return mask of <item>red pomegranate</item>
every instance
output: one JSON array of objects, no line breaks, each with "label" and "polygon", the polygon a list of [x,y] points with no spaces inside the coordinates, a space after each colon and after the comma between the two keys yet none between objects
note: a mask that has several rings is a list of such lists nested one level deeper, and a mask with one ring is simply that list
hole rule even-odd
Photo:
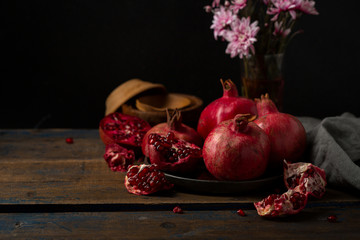
[{"label": "red pomegranate", "polygon": [[221,121],[232,119],[238,114],[246,114],[257,115],[257,111],[256,107],[255,102],[249,99],[243,97],[239,97],[237,89],[234,83],[230,80],[225,81],[221,80],[221,83],[223,87],[223,96],[220,98],[215,100],[205,107],[200,116],[197,128],[198,133],[205,139],[212,129],[218,125]]},{"label": "red pomegranate", "polygon": [[284,178],[285,184],[288,189],[289,190],[281,195],[277,194],[272,194],[258,202],[254,203],[255,208],[260,216],[271,217],[275,217],[283,215],[289,215],[298,213],[306,207],[309,195],[321,198],[325,192],[326,178],[324,170],[317,167],[309,163],[305,163],[301,162],[297,163],[287,163],[285,160],[284,169]]},{"label": "red pomegranate", "polygon": [[151,128],[150,124],[143,120],[137,117],[123,114],[116,112],[110,114],[106,116],[100,121],[99,128],[99,133],[102,140],[105,144],[116,143],[121,145],[127,148],[138,148],[141,146],[142,140],[147,131]]},{"label": "red pomegranate", "polygon": [[104,159],[107,163],[109,167],[112,171],[118,171],[123,172],[127,171],[128,167],[134,163],[135,159],[135,155],[133,150],[129,149],[127,149],[115,143],[114,143],[106,145]]},{"label": "red pomegranate", "polygon": [[259,128],[256,124],[249,122],[250,116],[249,114],[245,115],[239,114],[233,119],[228,120],[221,123],[210,132],[204,143],[203,150],[203,156],[206,167],[213,176],[220,180],[226,180],[235,181],[253,179],[259,177],[264,173],[267,166],[270,148],[269,140],[264,131]]},{"label": "red pomegranate", "polygon": [[148,165],[142,164],[140,165],[134,165],[129,168],[125,177],[125,186],[129,193],[140,195],[147,195],[155,193],[160,191],[167,190],[171,189],[174,185],[168,182],[165,176],[161,171],[157,170],[156,165]]},{"label": "red pomegranate", "polygon": [[255,100],[259,117],[254,121],[258,126],[264,130],[269,137],[271,145],[271,148],[269,160],[269,168],[275,171],[281,171],[282,165],[284,159],[291,162],[297,161],[302,155],[306,146],[306,132],[301,122],[295,117],[289,114],[279,112],[273,101],[269,98],[268,94],[260,96],[261,98]]},{"label": "red pomegranate", "polygon": [[196,130],[182,123],[181,111],[175,110],[171,116],[167,110],[167,122],[158,124],[150,129],[145,135],[143,139],[142,146],[142,151],[145,156],[149,157],[149,151],[148,136],[153,133],[166,134],[170,131],[174,134],[174,137],[194,144],[202,148],[203,141],[200,135],[196,131]]},{"label": "red pomegranate", "polygon": [[173,132],[169,132],[169,134],[163,135],[152,133],[148,136],[149,150],[149,158],[150,162],[157,165],[157,168],[163,171],[179,173],[190,173],[196,171],[200,165],[202,159],[201,148],[195,145],[177,138]]},{"label": "red pomegranate", "polygon": [[294,189],[297,187],[299,187],[301,191],[309,194],[317,198],[321,198],[325,192],[325,188],[327,184],[325,171],[322,169],[310,163],[305,163],[301,162],[295,163],[287,163],[285,160],[284,167],[285,171],[284,172],[284,180],[285,184],[288,189]]},{"label": "red pomegranate", "polygon": [[304,209],[307,203],[308,195],[296,190],[289,189],[288,191],[280,195],[278,194],[272,194],[267,197],[259,202],[253,204],[256,208],[258,215],[266,217],[277,217],[283,215],[290,215],[299,213],[300,211]]}]

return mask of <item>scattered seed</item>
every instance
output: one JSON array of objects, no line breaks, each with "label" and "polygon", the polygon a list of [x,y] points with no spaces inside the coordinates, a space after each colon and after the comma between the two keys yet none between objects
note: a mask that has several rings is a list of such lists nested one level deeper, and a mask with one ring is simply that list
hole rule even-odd
[{"label": "scattered seed", "polygon": [[74,141],[72,137],[68,137],[68,139],[67,137],[65,141],[67,142],[65,143],[72,144],[74,143]]},{"label": "scattered seed", "polygon": [[241,209],[240,209],[237,211],[238,215],[242,216],[246,216],[245,212]]},{"label": "scattered seed", "polygon": [[327,219],[328,221],[329,222],[333,223],[337,222],[337,217],[334,215],[330,215],[330,217],[329,215]]},{"label": "scattered seed", "polygon": [[183,211],[179,206],[175,206],[177,207],[174,207],[173,212],[175,213],[182,214],[183,212]]}]

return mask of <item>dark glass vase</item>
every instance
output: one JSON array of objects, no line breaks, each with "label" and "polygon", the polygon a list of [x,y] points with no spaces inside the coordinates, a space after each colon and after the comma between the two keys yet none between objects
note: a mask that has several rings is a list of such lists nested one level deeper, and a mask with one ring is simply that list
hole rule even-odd
[{"label": "dark glass vase", "polygon": [[282,72],[282,66],[283,58],[284,54],[273,54],[271,55],[255,55],[248,58],[242,60],[241,67],[242,88],[242,92],[243,96],[251,99],[260,98],[261,95],[268,93],[270,98],[276,105],[281,112],[283,105],[283,96],[284,80]]}]

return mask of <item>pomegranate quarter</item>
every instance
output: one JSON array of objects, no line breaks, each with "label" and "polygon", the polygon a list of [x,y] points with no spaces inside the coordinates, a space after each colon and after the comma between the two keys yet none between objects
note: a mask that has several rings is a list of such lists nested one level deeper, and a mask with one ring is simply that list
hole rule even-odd
[{"label": "pomegranate quarter", "polygon": [[225,180],[234,181],[254,179],[262,175],[266,171],[270,149],[270,144],[269,139],[265,132],[255,124],[248,120],[253,117],[248,114],[237,114],[234,119],[228,120],[221,123],[210,132],[204,143],[203,150],[203,156],[206,167],[213,176],[220,180]]}]

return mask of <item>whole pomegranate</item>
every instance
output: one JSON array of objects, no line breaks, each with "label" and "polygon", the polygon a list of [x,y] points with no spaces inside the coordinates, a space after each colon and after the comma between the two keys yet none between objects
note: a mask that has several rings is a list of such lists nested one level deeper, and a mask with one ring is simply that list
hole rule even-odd
[{"label": "whole pomegranate", "polygon": [[258,126],[264,130],[269,137],[271,145],[271,148],[269,160],[269,169],[273,169],[275,171],[281,171],[284,158],[285,160],[292,162],[297,161],[302,155],[306,146],[306,132],[301,122],[295,117],[289,114],[284,113],[280,113],[268,94],[260,96],[261,98],[255,100],[259,117],[254,121]]},{"label": "whole pomegranate", "polygon": [[141,146],[142,140],[147,131],[151,128],[150,124],[143,120],[137,117],[123,114],[116,112],[110,114],[106,116],[100,121],[99,128],[99,133],[102,140],[105,144],[116,143],[121,145],[127,148],[138,148]]},{"label": "whole pomegranate", "polygon": [[150,162],[157,165],[158,169],[165,171],[171,172],[182,173],[190,173],[196,171],[200,165],[202,159],[201,148],[195,145],[180,139],[176,138],[174,132],[170,132],[165,135],[155,133],[151,133],[148,137],[149,151],[149,158]]},{"label": "whole pomegranate", "polygon": [[198,133],[205,139],[212,129],[218,125],[221,122],[225,120],[232,119],[238,114],[246,114],[257,115],[257,111],[256,107],[255,102],[247,98],[239,97],[237,89],[234,83],[230,80],[225,81],[221,80],[221,83],[223,87],[223,96],[220,98],[215,100],[205,107],[200,116],[197,128]]},{"label": "whole pomegranate", "polygon": [[167,110],[167,122],[158,124],[151,128],[145,135],[143,139],[142,146],[142,151],[145,156],[149,157],[149,149],[148,136],[153,133],[166,134],[170,131],[174,134],[174,137],[194,144],[201,147],[203,143],[202,137],[198,134],[196,130],[182,123],[181,111],[175,110],[171,116]]},{"label": "whole pomegranate", "polygon": [[213,176],[220,180],[229,180],[233,181],[253,179],[260,176],[264,173],[267,166],[270,149],[270,144],[269,139],[263,130],[262,130],[255,124],[249,121],[250,115],[237,114],[233,120],[231,119],[223,122],[213,129],[207,137],[204,143],[203,150],[203,156],[206,167]]},{"label": "whole pomegranate", "polygon": [[127,149],[115,143],[111,143],[111,144],[106,145],[105,153],[104,156],[103,156],[109,167],[112,171],[118,171],[123,172],[127,171],[128,167],[134,163],[135,159],[135,155],[133,150],[129,149]]},{"label": "whole pomegranate", "polygon": [[140,195],[147,195],[152,194],[159,191],[168,190],[174,186],[169,182],[168,182],[165,176],[162,172],[157,169],[156,165],[153,164],[149,165],[142,164],[140,165],[134,165],[130,166],[125,177],[125,186],[129,193]]}]

